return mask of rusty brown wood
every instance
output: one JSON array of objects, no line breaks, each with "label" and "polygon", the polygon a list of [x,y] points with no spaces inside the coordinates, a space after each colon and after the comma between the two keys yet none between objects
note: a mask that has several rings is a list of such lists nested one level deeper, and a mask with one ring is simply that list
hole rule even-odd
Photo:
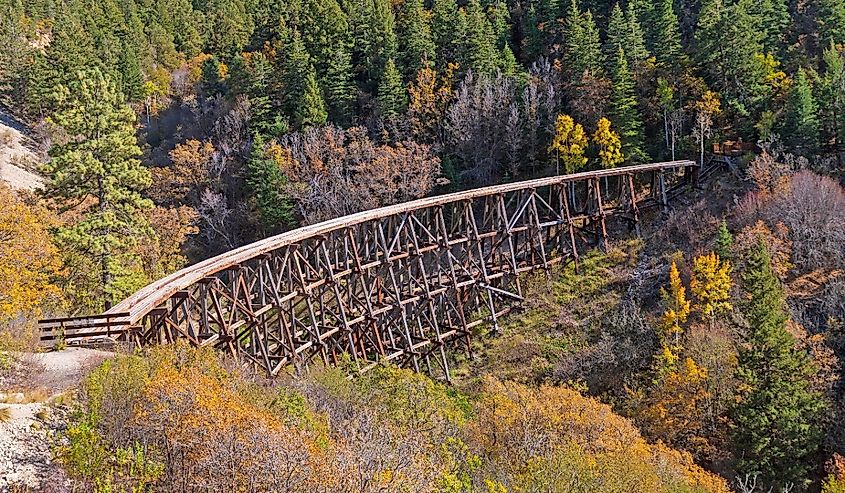
[{"label": "rusty brown wood", "polygon": [[[610,235],[607,222],[617,216],[638,225],[644,207],[667,205],[669,185],[688,183],[696,164],[686,160],[580,173],[489,187],[424,199],[354,214],[267,238],[181,270],[143,288],[95,320],[76,319],[41,321],[44,338],[57,328],[74,326],[70,337],[81,339],[102,330],[104,320],[108,334],[150,345],[182,338],[198,346],[214,346],[274,375],[288,366],[304,368],[314,357],[335,365],[345,353],[363,370],[387,359],[403,366],[450,375],[446,346],[462,347],[471,352],[470,337],[484,323],[498,331],[500,319],[524,298],[519,274],[579,259],[579,250],[607,242]],[[636,175],[652,176],[652,187],[638,196],[634,181]],[[138,330],[123,330],[109,325],[111,320]],[[601,188],[613,176],[618,186]]]}]

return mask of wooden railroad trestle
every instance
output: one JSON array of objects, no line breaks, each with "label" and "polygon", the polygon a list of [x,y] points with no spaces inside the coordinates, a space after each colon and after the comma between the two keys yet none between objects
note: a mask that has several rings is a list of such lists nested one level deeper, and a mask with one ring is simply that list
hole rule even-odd
[{"label": "wooden railroad trestle", "polygon": [[617,218],[639,233],[640,212],[649,207],[665,207],[673,195],[694,182],[699,170],[693,161],[678,161],[574,174],[495,186],[423,199],[364,212],[305,227],[248,245],[179,271],[144,288],[99,317],[41,320],[42,340],[47,344],[61,334],[69,343],[103,335],[144,345],[187,339],[191,344],[220,348],[275,375],[287,366],[299,368],[317,357],[332,365],[347,354],[363,371],[385,359],[410,368],[449,375],[446,344],[468,351],[475,327],[486,324],[497,331],[500,318],[524,298],[519,274],[565,262],[578,262],[579,252],[590,246],[608,244],[610,218]]}]

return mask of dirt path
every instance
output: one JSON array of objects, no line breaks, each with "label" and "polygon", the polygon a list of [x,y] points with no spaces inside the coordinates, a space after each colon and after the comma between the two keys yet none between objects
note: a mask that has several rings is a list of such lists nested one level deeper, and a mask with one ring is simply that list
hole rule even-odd
[{"label": "dirt path", "polygon": [[113,354],[108,352],[81,348],[72,348],[57,352],[16,355],[18,359],[16,375],[0,382],[0,413],[7,413],[6,419],[0,414],[0,492],[8,491],[11,486],[25,487],[35,491],[65,491],[66,481],[62,472],[53,461],[51,446],[51,437],[64,426],[64,420],[68,412],[69,398],[89,371]]},{"label": "dirt path", "polygon": [[8,183],[12,188],[33,190],[42,186],[43,180],[40,176],[26,169],[22,166],[25,162],[29,166],[33,166],[39,162],[38,156],[31,150],[32,142],[26,135],[27,130],[23,124],[12,117],[0,107],[0,179]]}]

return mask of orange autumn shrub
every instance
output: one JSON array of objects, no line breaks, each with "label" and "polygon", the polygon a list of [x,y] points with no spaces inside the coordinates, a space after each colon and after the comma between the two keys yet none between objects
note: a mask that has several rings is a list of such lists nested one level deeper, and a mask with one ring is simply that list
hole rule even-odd
[{"label": "orange autumn shrub", "polygon": [[167,484],[174,491],[191,491],[209,487],[215,490],[238,491],[317,491],[319,482],[334,480],[327,472],[326,452],[313,439],[295,427],[286,426],[279,418],[245,400],[222,381],[195,368],[182,368],[162,368],[154,373],[135,409],[132,424],[138,434],[146,438],[168,459]]},{"label": "orange autumn shrub", "polygon": [[[641,491],[658,492],[691,491],[727,493],[729,489],[725,480],[696,466],[690,455],[659,445],[648,444],[629,420],[615,414],[610,407],[564,387],[543,386],[537,389],[514,383],[504,383],[488,378],[483,384],[483,394],[477,406],[478,417],[470,426],[469,439],[482,455],[488,457],[487,473],[512,491]],[[571,489],[561,489],[565,484],[577,486]]]},{"label": "orange autumn shrub", "polygon": [[725,481],[696,467],[689,454],[647,443],[629,421],[613,413],[610,407],[564,387],[531,387],[487,378],[475,392],[475,404],[455,389],[419,373],[384,365],[352,380],[341,369],[324,369],[284,382],[262,380],[220,360],[210,349],[194,349],[181,344],[150,349],[146,356],[119,356],[93,372],[84,385],[85,416],[70,428],[60,454],[72,475],[91,491],[128,491],[195,492],[205,491],[319,493],[512,493],[540,491],[573,491],[726,492]]}]

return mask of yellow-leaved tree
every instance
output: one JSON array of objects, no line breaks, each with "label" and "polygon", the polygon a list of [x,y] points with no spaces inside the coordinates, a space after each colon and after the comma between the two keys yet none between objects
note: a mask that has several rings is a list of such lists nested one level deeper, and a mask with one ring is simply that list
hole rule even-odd
[{"label": "yellow-leaved tree", "polygon": [[[549,149],[550,152],[556,152],[557,156],[558,162],[563,164],[564,173],[568,174],[573,173],[583,168],[587,163],[587,159],[585,155],[585,151],[588,144],[588,138],[581,124],[575,123],[572,117],[568,115],[562,114],[557,116],[555,127],[555,135]],[[560,174],[559,168],[556,173]]]},{"label": "yellow-leaved tree", "polygon": [[683,332],[682,323],[686,322],[691,310],[691,303],[686,297],[686,289],[681,280],[677,264],[673,261],[670,267],[669,276],[669,290],[661,288],[661,293],[665,307],[665,310],[660,319],[658,328],[661,345],[661,351],[657,357],[658,366],[663,369],[659,372],[673,370],[678,360],[681,348],[680,336]]},{"label": "yellow-leaved tree", "polygon": [[52,281],[61,268],[60,259],[47,231],[46,212],[36,205],[32,206],[20,199],[12,190],[0,181],[0,329],[18,317],[33,320],[39,316],[44,304],[53,299],[57,301],[61,293]]},{"label": "yellow-leaved tree", "polygon": [[660,347],[656,355],[654,368],[655,378],[648,388],[630,393],[631,413],[647,436],[661,440],[673,446],[707,455],[711,450],[706,431],[706,408],[711,396],[708,387],[708,371],[687,354],[681,338],[684,330],[681,324],[686,322],[692,310],[691,302],[686,298],[686,292],[676,263],[672,262],[669,272],[669,288],[661,290],[665,309],[658,323],[658,332]]},{"label": "yellow-leaved tree", "polygon": [[693,269],[690,287],[698,303],[698,307],[704,317],[712,322],[718,313],[731,310],[730,293],[732,286],[731,272],[732,268],[730,262],[721,260],[714,251],[708,254],[696,257],[693,262]]},{"label": "yellow-leaved tree", "polygon": [[593,141],[599,148],[598,152],[602,168],[607,169],[614,168],[625,160],[622,150],[622,144],[619,135],[611,127],[611,122],[606,118],[601,118],[598,122],[597,129],[593,136]]},{"label": "yellow-leaved tree", "polygon": [[693,129],[693,135],[698,141],[700,149],[700,163],[703,167],[704,161],[704,156],[705,142],[712,135],[713,118],[721,112],[721,103],[717,93],[710,91],[706,91],[703,95],[701,100],[697,101],[694,105],[697,114],[696,115],[695,127]]},{"label": "yellow-leaved tree", "polygon": [[684,357],[682,363],[676,365],[676,369],[667,373],[649,389],[648,393],[634,414],[642,430],[647,436],[661,440],[670,445],[692,451],[705,456],[713,451],[706,437],[706,406],[711,397],[707,384],[708,378],[707,369],[699,365],[690,357]]},{"label": "yellow-leaved tree", "polygon": [[458,68],[457,64],[451,63],[446,66],[445,74],[438,80],[438,73],[432,67],[423,67],[417,73],[416,80],[408,85],[409,104],[407,112],[413,135],[418,136],[417,142],[431,143],[435,141],[442,124],[446,110],[453,96],[452,82],[455,72]]}]

